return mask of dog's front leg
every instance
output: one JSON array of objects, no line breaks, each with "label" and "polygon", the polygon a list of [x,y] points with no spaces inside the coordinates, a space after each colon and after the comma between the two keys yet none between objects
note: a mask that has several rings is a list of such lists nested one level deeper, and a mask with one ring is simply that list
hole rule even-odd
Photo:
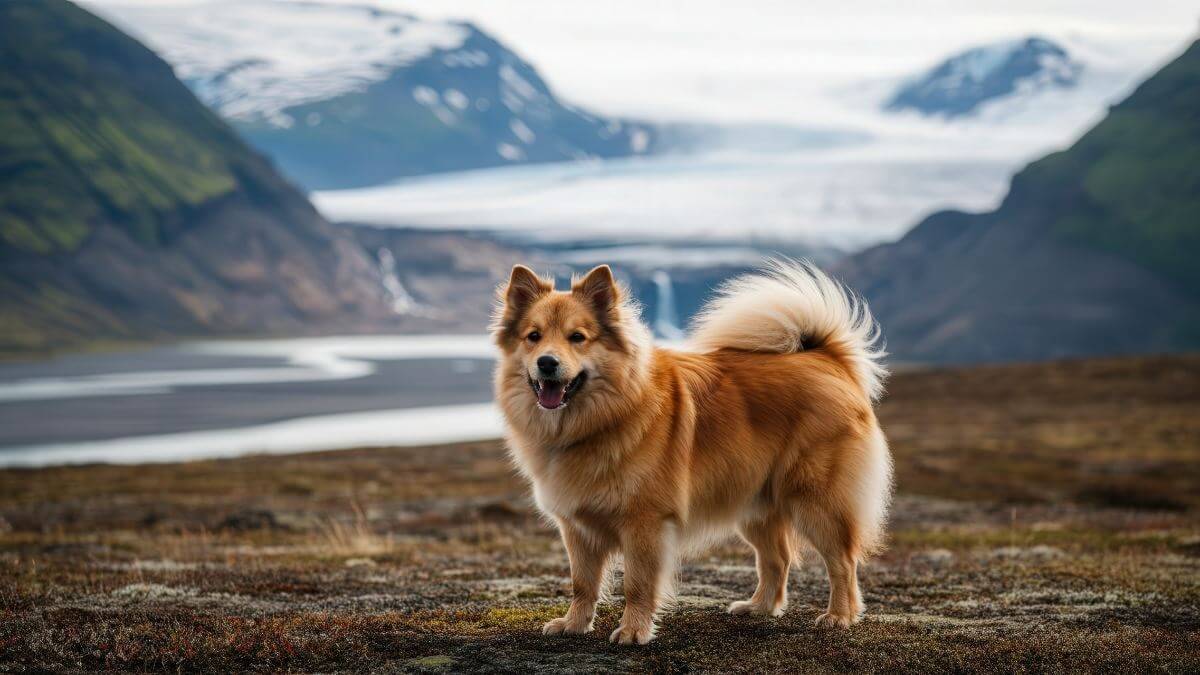
[{"label": "dog's front leg", "polygon": [[667,540],[673,530],[658,518],[629,524],[621,530],[620,540],[625,563],[624,581],[625,607],[619,626],[610,636],[610,641],[621,644],[646,644],[654,638],[655,627],[654,621],[668,564],[666,557],[672,547]]},{"label": "dog's front leg", "polygon": [[566,634],[582,634],[592,631],[596,605],[604,579],[607,563],[617,545],[616,537],[603,533],[585,530],[565,519],[559,519],[560,532],[567,551],[570,564],[572,581],[572,601],[565,616],[551,620],[544,625],[543,633],[547,635]]}]

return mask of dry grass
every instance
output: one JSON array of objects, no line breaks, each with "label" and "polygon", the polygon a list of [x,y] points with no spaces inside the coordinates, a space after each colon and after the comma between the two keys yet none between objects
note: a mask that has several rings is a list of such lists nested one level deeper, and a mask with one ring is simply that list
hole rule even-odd
[{"label": "dry grass", "polygon": [[659,640],[638,651],[612,647],[603,638],[616,624],[619,603],[603,606],[595,634],[574,639],[541,637],[539,624],[563,611],[569,596],[566,561],[554,532],[536,517],[497,442],[413,449],[366,450],[135,467],[99,466],[0,471],[0,670],[527,671],[531,670],[686,671],[1007,671],[1084,670],[1196,672],[1200,662],[1200,388],[1200,357],[1172,357],[911,373],[896,377],[880,412],[896,453],[899,487],[888,549],[861,572],[869,617],[849,632],[821,632],[810,627],[827,593],[823,573],[811,556],[792,573],[792,609],[779,620],[729,617],[722,606],[754,589],[753,557],[739,544],[725,545],[684,567],[678,607],[664,618]]},{"label": "dry grass", "polygon": [[316,549],[334,556],[346,557],[353,556],[373,556],[389,554],[394,548],[394,539],[390,533],[378,534],[371,529],[366,516],[361,506],[356,502],[352,505],[353,521],[347,522],[331,518],[323,520],[320,524],[317,537],[314,544]]}]

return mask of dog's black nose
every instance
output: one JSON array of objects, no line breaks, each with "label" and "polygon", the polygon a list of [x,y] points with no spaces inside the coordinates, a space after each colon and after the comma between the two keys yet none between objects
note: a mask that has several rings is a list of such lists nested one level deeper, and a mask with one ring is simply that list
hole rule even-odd
[{"label": "dog's black nose", "polygon": [[537,365],[540,372],[545,375],[554,375],[559,367],[559,363],[558,359],[550,355],[542,355],[537,360]]}]

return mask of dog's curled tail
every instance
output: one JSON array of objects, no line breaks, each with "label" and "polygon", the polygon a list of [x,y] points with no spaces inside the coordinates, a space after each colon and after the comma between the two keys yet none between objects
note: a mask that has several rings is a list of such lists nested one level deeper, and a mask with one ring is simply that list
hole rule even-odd
[{"label": "dog's curled tail", "polygon": [[887,371],[881,361],[886,354],[882,347],[880,330],[864,300],[808,262],[772,259],[762,271],[743,275],[726,282],[700,312],[693,325],[692,346],[704,352],[725,348],[759,352],[788,353],[819,349],[828,353],[845,365],[870,400],[877,400],[882,393]]}]

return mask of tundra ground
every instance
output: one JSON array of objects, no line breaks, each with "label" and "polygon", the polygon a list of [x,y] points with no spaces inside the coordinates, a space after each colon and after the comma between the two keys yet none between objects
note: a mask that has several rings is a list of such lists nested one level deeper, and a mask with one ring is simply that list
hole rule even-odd
[{"label": "tundra ground", "polygon": [[780,619],[732,617],[723,610],[730,601],[747,597],[755,585],[752,553],[735,540],[683,566],[677,604],[663,615],[658,640],[642,648],[616,647],[605,640],[619,616],[619,584],[587,637],[542,637],[539,626],[565,610],[570,591],[565,556],[553,530],[535,515],[498,442],[408,449],[377,449],[147,466],[90,466],[0,471],[0,670],[520,671],[1001,671],[1090,670],[1197,672],[1200,664],[1200,357],[1187,356],[910,372],[894,377],[880,412],[897,460],[897,489],[888,548],[860,572],[869,613],[849,631],[813,628],[827,591],[823,569],[811,554],[792,572],[790,610]]}]

